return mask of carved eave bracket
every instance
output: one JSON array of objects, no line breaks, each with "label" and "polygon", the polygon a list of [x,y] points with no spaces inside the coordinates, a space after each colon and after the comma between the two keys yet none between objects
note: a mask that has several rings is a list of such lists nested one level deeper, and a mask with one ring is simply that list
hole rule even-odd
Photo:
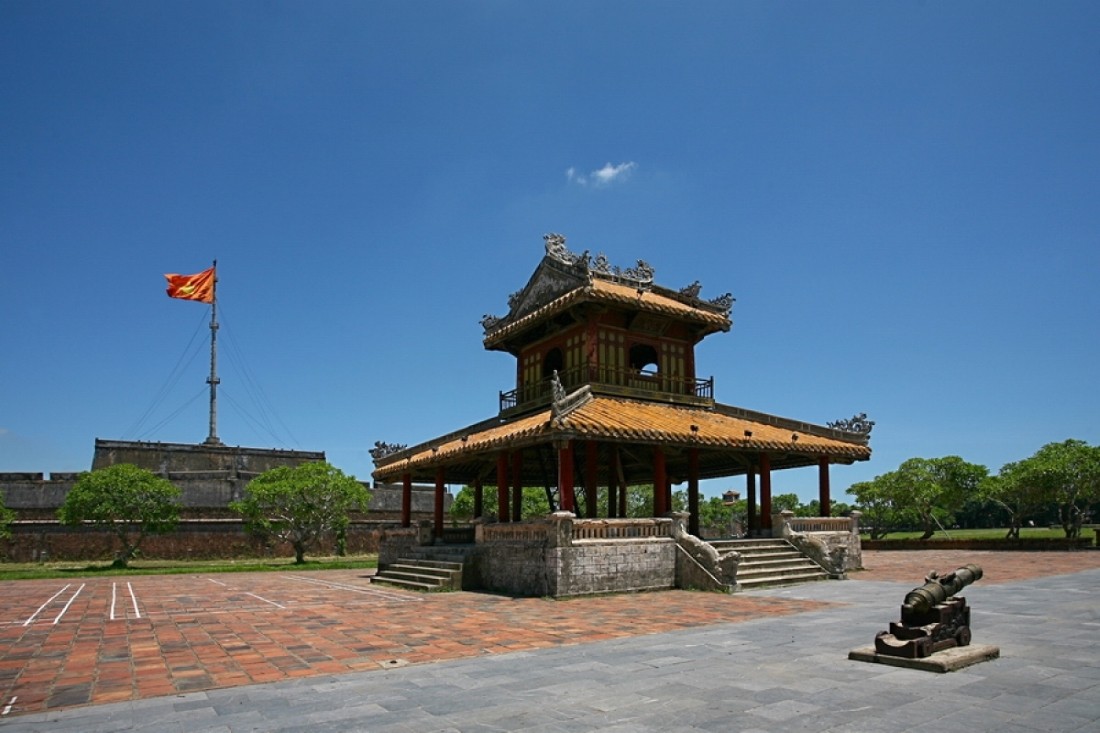
[{"label": "carved eave bracket", "polygon": [[591,389],[589,385],[585,385],[571,393],[566,393],[555,369],[551,378],[552,393],[551,410],[551,422],[559,422],[573,411],[592,400]]}]

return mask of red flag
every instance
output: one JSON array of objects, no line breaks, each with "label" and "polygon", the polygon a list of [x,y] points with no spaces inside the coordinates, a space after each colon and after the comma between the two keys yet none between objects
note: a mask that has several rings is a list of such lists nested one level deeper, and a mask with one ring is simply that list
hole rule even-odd
[{"label": "red flag", "polygon": [[210,303],[214,303],[215,268],[212,267],[199,273],[191,275],[165,274],[168,284],[167,293],[168,297]]}]

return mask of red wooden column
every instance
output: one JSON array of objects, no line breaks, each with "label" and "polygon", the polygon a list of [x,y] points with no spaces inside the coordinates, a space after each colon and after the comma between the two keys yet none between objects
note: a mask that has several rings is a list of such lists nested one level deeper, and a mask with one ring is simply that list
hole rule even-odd
[{"label": "red wooden column", "polygon": [[593,518],[598,515],[597,495],[598,491],[598,444],[594,441],[587,441],[585,448],[586,472],[585,470],[586,517]]},{"label": "red wooden column", "polygon": [[508,521],[509,514],[508,489],[508,472],[507,453],[503,451],[497,455],[497,496],[498,510],[497,515],[499,523]]},{"label": "red wooden column", "polygon": [[473,514],[474,518],[478,518],[482,517],[484,512],[483,503],[483,486],[482,479],[480,476],[475,479],[474,486],[474,507]]},{"label": "red wooden column", "polygon": [[523,489],[522,480],[522,467],[523,463],[522,450],[518,449],[512,453],[512,521],[519,522],[522,518]]},{"label": "red wooden column", "polygon": [[819,457],[819,500],[821,517],[831,517],[830,479],[829,472],[829,457],[824,455]]},{"label": "red wooden column", "polygon": [[412,481],[410,472],[402,475],[401,525],[406,528],[411,526],[411,505]]},{"label": "red wooden column", "polygon": [[770,536],[772,528],[771,481],[770,457],[765,453],[760,453],[759,458],[760,480],[760,526],[766,536]]},{"label": "red wooden column", "polygon": [[560,507],[561,511],[575,512],[574,479],[574,440],[560,441],[558,449],[558,482]]},{"label": "red wooden column", "polygon": [[697,448],[690,448],[688,455],[689,466],[688,487],[688,509],[690,513],[688,525],[688,530],[691,535],[699,536],[699,456]]},{"label": "red wooden column", "polygon": [[658,446],[653,450],[654,474],[654,499],[653,503],[654,507],[654,516],[661,517],[669,511],[669,507],[665,504],[669,485],[666,470],[666,462],[663,450]]},{"label": "red wooden column", "polygon": [[433,536],[437,538],[441,538],[443,534],[444,518],[443,518],[445,483],[444,468],[440,467],[436,469],[435,485],[434,508],[434,527]]},{"label": "red wooden column", "polygon": [[747,522],[746,532],[749,537],[754,536],[756,532],[759,528],[757,520],[756,479],[756,475],[755,466],[750,464],[746,474]]}]

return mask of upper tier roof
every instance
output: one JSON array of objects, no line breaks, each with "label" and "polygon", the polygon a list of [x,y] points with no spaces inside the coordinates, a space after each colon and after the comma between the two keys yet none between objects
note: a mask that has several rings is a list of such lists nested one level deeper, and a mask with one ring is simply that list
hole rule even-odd
[{"label": "upper tier roof", "polygon": [[488,315],[481,319],[485,334],[483,343],[486,349],[512,351],[510,344],[526,330],[582,303],[597,303],[651,313],[671,318],[695,326],[700,338],[711,333],[730,330],[731,322],[729,315],[734,300],[729,293],[710,301],[699,299],[701,287],[698,281],[678,291],[656,285],[653,280],[654,268],[639,260],[636,267],[624,270],[611,266],[602,253],[594,259],[586,252],[579,255],[569,252],[561,235],[549,234],[544,237],[546,244],[546,254],[524,288],[509,297],[509,314],[500,318]]}]

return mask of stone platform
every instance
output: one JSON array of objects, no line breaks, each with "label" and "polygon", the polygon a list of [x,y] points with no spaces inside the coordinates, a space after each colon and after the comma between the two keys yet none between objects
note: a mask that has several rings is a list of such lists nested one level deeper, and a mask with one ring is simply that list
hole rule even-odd
[{"label": "stone platform", "polygon": [[964,647],[957,647],[937,652],[928,657],[915,659],[881,654],[877,653],[873,645],[854,649],[847,655],[850,660],[883,664],[897,667],[941,673],[952,672],[979,663],[996,659],[1000,656],[1000,650],[997,646],[981,644],[972,644]]}]

